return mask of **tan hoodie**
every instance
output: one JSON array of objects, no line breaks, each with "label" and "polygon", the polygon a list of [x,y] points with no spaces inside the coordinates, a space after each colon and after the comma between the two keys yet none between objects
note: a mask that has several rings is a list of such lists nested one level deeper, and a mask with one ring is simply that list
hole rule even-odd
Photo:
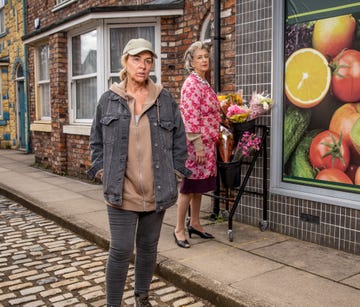
[{"label": "tan hoodie", "polygon": [[162,89],[162,85],[155,84],[149,79],[147,86],[149,94],[144,103],[142,112],[139,116],[136,122],[134,112],[135,98],[126,93],[125,88],[126,81],[125,80],[120,83],[115,83],[111,85],[110,90],[127,100],[130,111],[132,115],[130,123],[129,135],[128,158],[126,166],[123,191],[122,209],[127,210],[140,212],[145,211],[151,211],[155,210],[155,205],[154,182],[151,138],[149,122],[146,112],[155,102]]}]

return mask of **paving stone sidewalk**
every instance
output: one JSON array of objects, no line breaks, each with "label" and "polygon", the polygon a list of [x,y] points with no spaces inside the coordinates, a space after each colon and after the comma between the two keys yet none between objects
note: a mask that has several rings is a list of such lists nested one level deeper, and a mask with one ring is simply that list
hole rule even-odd
[{"label": "paving stone sidewalk", "polygon": [[[105,267],[107,256],[107,251],[56,224],[56,223],[30,211],[14,201],[0,195],[0,306],[21,306],[26,307],[49,306],[57,307],[66,306],[105,306]],[[151,302],[153,306],[196,307],[204,307],[213,306],[208,302],[188,293],[159,277],[154,276],[151,286]],[[123,306],[134,306],[133,292],[134,288],[134,267],[130,265],[124,296]]]}]

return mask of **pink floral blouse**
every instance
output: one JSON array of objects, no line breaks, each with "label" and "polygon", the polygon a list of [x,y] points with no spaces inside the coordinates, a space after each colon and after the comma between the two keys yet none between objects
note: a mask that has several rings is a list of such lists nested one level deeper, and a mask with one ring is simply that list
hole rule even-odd
[{"label": "pink floral blouse", "polygon": [[182,87],[181,92],[180,109],[184,123],[186,132],[191,133],[201,134],[203,144],[205,153],[206,163],[199,165],[196,162],[196,154],[194,148],[194,144],[188,140],[188,157],[186,163],[186,167],[192,171],[192,175],[188,179],[205,179],[211,176],[216,176],[217,171],[216,166],[216,143],[218,139],[220,120],[220,106],[216,95],[209,83],[201,78],[193,71],[185,81]]}]

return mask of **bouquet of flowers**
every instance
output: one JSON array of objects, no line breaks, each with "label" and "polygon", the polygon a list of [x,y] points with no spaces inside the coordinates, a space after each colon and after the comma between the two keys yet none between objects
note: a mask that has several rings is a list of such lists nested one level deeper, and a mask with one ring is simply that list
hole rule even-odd
[{"label": "bouquet of flowers", "polygon": [[254,133],[255,126],[254,119],[268,112],[273,107],[273,102],[269,95],[262,93],[253,92],[250,102],[247,105],[243,98],[242,91],[235,94],[223,95],[218,96],[222,113],[222,123],[218,145],[220,156],[223,162],[237,161],[244,157],[248,156],[255,151],[260,150],[261,139]]},{"label": "bouquet of flowers", "polygon": [[256,133],[250,133],[249,131],[245,131],[241,139],[238,143],[236,147],[232,162],[238,161],[244,157],[247,157],[256,151],[259,151],[261,147],[261,138],[256,135]]},{"label": "bouquet of flowers", "polygon": [[270,110],[273,105],[273,102],[269,95],[265,95],[263,91],[262,93],[253,92],[249,104],[246,104],[243,98],[243,94],[241,90],[235,94],[223,95],[219,95],[218,98],[220,102],[220,106],[222,113],[222,121],[223,125],[229,127],[229,123],[241,123],[247,121],[252,120],[266,113]]},{"label": "bouquet of flowers", "polygon": [[250,112],[249,119],[250,120],[254,119],[266,113],[271,109],[273,105],[273,101],[270,97],[270,96],[263,93],[260,94],[255,91],[252,94],[252,95],[251,99],[249,103]]},{"label": "bouquet of flowers", "polygon": [[241,122],[245,121],[249,114],[249,108],[243,104],[243,100],[242,91],[240,90],[239,92],[231,94],[225,95],[219,95],[218,98],[220,102],[220,106],[222,118],[222,124],[227,127],[229,127],[229,122]]},{"label": "bouquet of flowers", "polygon": [[245,105],[241,106],[235,105],[231,105],[228,109],[226,115],[226,116],[230,122],[237,123],[241,123],[247,120],[248,116],[250,115],[250,111],[249,107]]}]

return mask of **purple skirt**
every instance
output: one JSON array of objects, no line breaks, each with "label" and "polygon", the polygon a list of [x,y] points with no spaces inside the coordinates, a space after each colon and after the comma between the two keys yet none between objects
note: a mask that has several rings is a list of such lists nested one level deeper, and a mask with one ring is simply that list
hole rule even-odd
[{"label": "purple skirt", "polygon": [[215,176],[204,179],[193,179],[183,178],[180,188],[180,193],[184,194],[197,193],[204,193],[208,192],[213,191],[216,189],[216,178]]}]

